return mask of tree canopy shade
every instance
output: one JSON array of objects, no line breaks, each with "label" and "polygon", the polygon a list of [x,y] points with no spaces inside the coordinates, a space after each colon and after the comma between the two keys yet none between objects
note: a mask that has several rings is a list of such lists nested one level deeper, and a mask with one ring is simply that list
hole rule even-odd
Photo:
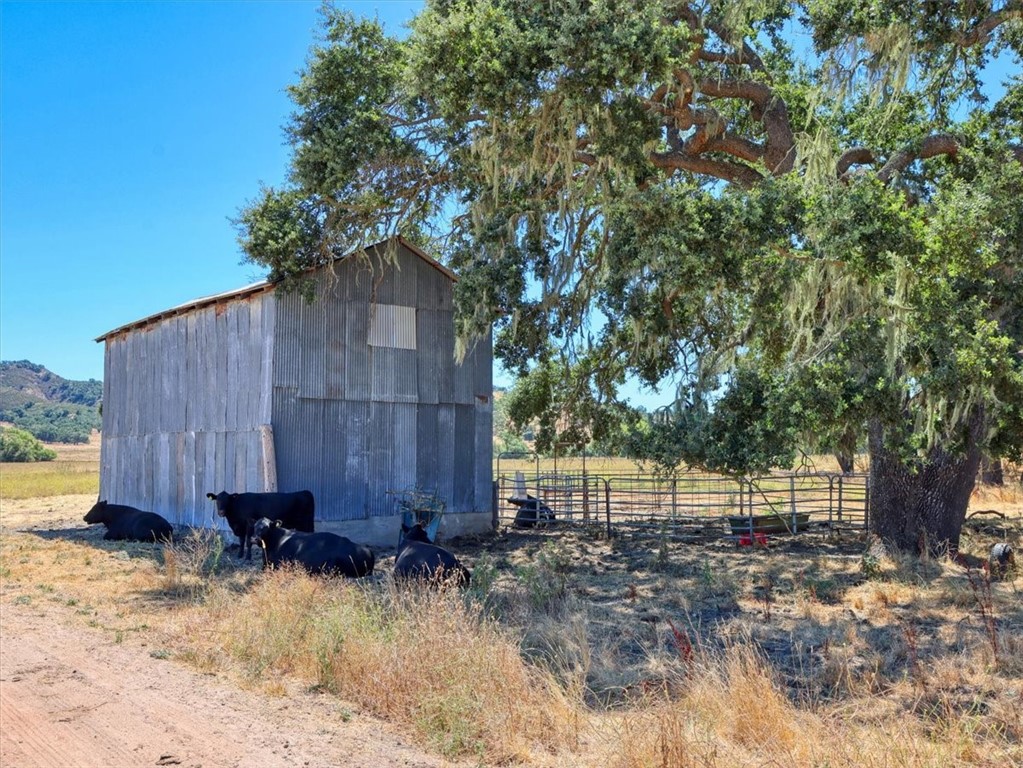
[{"label": "tree canopy shade", "polygon": [[[264,192],[239,214],[240,241],[249,258],[283,280],[353,247],[399,232],[425,239],[461,274],[456,302],[462,339],[496,326],[496,352],[510,369],[530,378],[515,414],[559,414],[549,421],[579,440],[611,434],[629,413],[615,393],[630,373],[653,385],[671,377],[679,398],[633,448],[670,466],[682,461],[736,474],[793,464],[801,448],[853,447],[865,434],[871,458],[871,526],[902,550],[956,548],[981,453],[1019,459],[1023,450],[1023,105],[1023,2],[810,1],[795,3],[766,0],[431,0],[402,41],[327,5],[322,34],[291,94],[297,108],[288,128],[294,151],[290,185]],[[1003,83],[989,83],[993,55],[1012,60],[1016,72]]]}]

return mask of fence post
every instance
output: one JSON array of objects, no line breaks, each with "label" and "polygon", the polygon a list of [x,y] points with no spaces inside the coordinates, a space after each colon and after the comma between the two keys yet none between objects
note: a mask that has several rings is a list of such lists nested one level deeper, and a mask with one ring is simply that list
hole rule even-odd
[{"label": "fence post", "polygon": [[843,522],[843,477],[839,475],[838,480],[838,516],[839,522]]},{"label": "fence post", "polygon": [[605,505],[606,517],[607,535],[609,541],[612,536],[611,513],[611,500],[610,480],[604,478],[605,490]]},{"label": "fence post", "polygon": [[792,524],[791,533],[797,533],[798,529],[796,500],[795,477],[796,476],[790,475],[790,504],[791,520]]},{"label": "fence post", "polygon": [[864,529],[869,531],[870,501],[870,486],[869,475],[865,478],[864,487]]},{"label": "fence post", "polygon": [[829,531],[833,531],[833,527],[834,519],[833,521],[834,501],[834,487],[836,476],[830,474],[829,479],[829,490],[828,511],[829,517],[828,524]]},{"label": "fence post", "polygon": [[672,517],[677,519],[679,515],[678,509],[677,494],[677,478],[673,476],[672,479]]},{"label": "fence post", "polygon": [[584,522],[590,520],[590,501],[589,494],[588,475],[584,469],[582,482],[583,504],[583,518]]}]

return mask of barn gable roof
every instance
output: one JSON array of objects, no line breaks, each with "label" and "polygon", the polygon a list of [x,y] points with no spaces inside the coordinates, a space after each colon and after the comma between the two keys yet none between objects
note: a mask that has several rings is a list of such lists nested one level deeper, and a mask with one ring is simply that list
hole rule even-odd
[{"label": "barn gable roof", "polygon": [[[188,313],[207,306],[233,301],[267,291],[272,290],[276,284],[265,280],[244,287],[225,292],[199,298],[136,320],[109,331],[96,338],[95,342],[103,342],[109,338],[131,330],[136,330],[174,316]],[[404,247],[449,278],[453,282],[458,282],[455,273],[430,256],[419,247],[400,236],[368,246],[364,250],[368,250],[395,243]],[[338,261],[348,258],[351,254],[339,257]]]}]

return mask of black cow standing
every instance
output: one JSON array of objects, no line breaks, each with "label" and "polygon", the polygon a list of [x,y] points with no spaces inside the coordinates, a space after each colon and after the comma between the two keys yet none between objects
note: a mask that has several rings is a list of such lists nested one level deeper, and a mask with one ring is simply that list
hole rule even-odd
[{"label": "black cow standing", "polygon": [[290,493],[236,493],[230,494],[224,491],[217,494],[207,493],[208,498],[215,501],[218,515],[226,518],[229,526],[239,541],[239,559],[246,555],[251,561],[251,543],[252,527],[256,520],[264,517],[273,520],[280,520],[285,527],[304,532],[314,532],[314,497],[309,490]]},{"label": "black cow standing", "polygon": [[253,525],[252,541],[264,550],[264,566],[272,568],[285,563],[296,563],[312,574],[323,575],[340,575],[350,578],[359,578],[372,573],[376,557],[368,547],[356,543],[345,537],[329,532],[299,532],[282,527],[281,521],[259,518]]},{"label": "black cow standing", "polygon": [[432,581],[451,577],[460,585],[467,585],[471,577],[469,570],[461,564],[457,557],[449,551],[430,542],[422,523],[417,523],[410,528],[402,523],[402,541],[398,548],[394,565],[394,574],[398,579],[409,580]]},{"label": "black cow standing", "polygon": [[125,505],[109,504],[105,499],[96,503],[83,519],[88,525],[103,524],[107,527],[104,540],[124,540],[170,542],[173,537],[173,528],[166,519],[155,513],[141,510]]}]

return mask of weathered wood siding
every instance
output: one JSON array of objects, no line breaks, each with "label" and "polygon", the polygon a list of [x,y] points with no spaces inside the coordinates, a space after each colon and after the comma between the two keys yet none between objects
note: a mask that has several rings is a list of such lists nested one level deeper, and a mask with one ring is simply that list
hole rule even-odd
[{"label": "weathered wood siding", "polygon": [[[408,250],[399,247],[394,265],[380,258],[344,260],[316,276],[316,301],[307,304],[299,295],[281,295],[277,309],[272,413],[280,490],[310,489],[317,500],[317,520],[340,522],[362,520],[396,514],[395,497],[388,492],[419,488],[439,493],[449,513],[488,512],[491,506],[492,393],[490,341],[479,344],[460,366],[454,360],[453,284],[450,278]],[[380,327],[381,317],[394,327]]]},{"label": "weathered wood siding", "polygon": [[106,338],[100,490],[100,498],[157,512],[180,526],[218,524],[206,492],[228,489],[265,490],[274,483],[273,470],[264,459],[272,406],[270,384],[272,372],[276,302],[272,292],[261,292],[176,315]]}]

